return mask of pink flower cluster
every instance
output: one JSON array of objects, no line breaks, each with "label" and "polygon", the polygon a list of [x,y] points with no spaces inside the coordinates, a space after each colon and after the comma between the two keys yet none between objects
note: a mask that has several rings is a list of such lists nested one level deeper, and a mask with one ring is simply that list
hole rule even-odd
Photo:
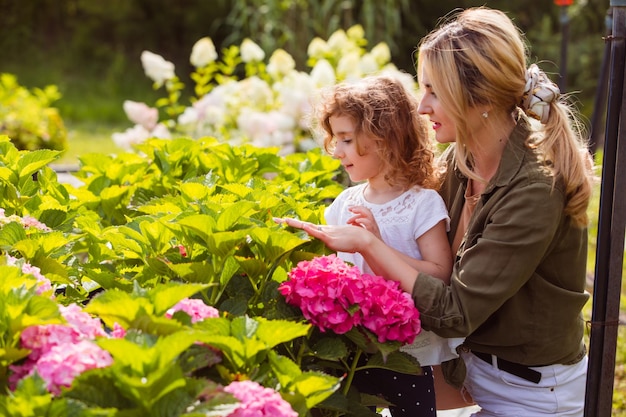
[{"label": "pink flower cluster", "polygon": [[35,218],[27,215],[27,216],[22,217],[15,215],[6,216],[4,208],[0,208],[0,226],[13,222],[21,224],[27,228],[35,228],[41,231],[50,232],[51,230],[49,227]]},{"label": "pink flower cluster", "polygon": [[223,390],[231,394],[240,401],[238,407],[226,417],[297,417],[298,415],[292,408],[290,404],[281,397],[279,393],[271,389],[252,381],[234,381]]},{"label": "pink flower cluster", "polygon": [[[41,269],[26,262],[22,259],[19,259],[8,255],[7,260],[7,265],[12,266],[21,266],[22,273],[32,275],[38,280],[36,292],[39,295],[52,291],[52,286],[50,280],[45,277],[41,272]],[[54,298],[54,294],[52,292],[51,298]]]},{"label": "pink flower cluster", "polygon": [[98,346],[93,342],[94,338],[107,336],[98,319],[93,318],[78,306],[74,304],[66,307],[59,306],[62,315],[68,324],[57,324],[39,325],[28,327],[21,332],[21,346],[32,351],[23,364],[10,366],[12,373],[9,379],[11,386],[15,387],[19,380],[36,372],[46,381],[47,389],[52,393],[56,395],[60,394],[61,388],[71,386],[73,379],[88,369],[105,367],[111,365],[113,361],[109,353]]},{"label": "pink flower cluster", "polygon": [[177,303],[177,304],[166,312],[166,317],[171,318],[176,311],[183,311],[191,317],[192,324],[207,318],[215,318],[219,317],[219,310],[211,306],[206,305],[202,300],[186,298]]},{"label": "pink flower cluster", "polygon": [[297,306],[301,309],[303,316],[322,331],[329,329],[338,334],[346,333],[354,327],[361,325],[375,334],[379,342],[394,341],[410,344],[421,330],[419,314],[410,295],[401,290],[397,282],[384,279],[383,277],[360,273],[357,267],[348,265],[334,254],[314,258],[310,261],[301,261],[289,274],[290,279],[279,285],[279,290],[289,304]]}]

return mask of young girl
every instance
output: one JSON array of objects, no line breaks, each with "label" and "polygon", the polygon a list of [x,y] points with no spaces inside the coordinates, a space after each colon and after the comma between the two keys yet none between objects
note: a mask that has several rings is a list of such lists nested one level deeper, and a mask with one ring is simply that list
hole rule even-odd
[{"label": "young girl", "polygon": [[[323,130],[325,150],[340,160],[351,181],[359,184],[345,189],[325,211],[325,220],[328,225],[351,225],[369,230],[385,242],[412,265],[448,283],[452,264],[451,250],[446,234],[449,219],[445,205],[434,187],[436,183],[434,157],[425,122],[417,112],[417,101],[401,82],[388,76],[371,76],[356,82],[339,84],[324,95],[317,110],[317,118]],[[456,356],[448,346],[448,341],[424,330],[412,344],[401,349],[417,358],[422,366],[423,376],[417,376],[382,370],[358,372],[354,384],[363,392],[380,395],[395,404],[390,410],[393,416],[436,416],[436,411],[431,366]],[[359,253],[338,252],[338,256],[355,265],[364,273],[374,273]]]}]

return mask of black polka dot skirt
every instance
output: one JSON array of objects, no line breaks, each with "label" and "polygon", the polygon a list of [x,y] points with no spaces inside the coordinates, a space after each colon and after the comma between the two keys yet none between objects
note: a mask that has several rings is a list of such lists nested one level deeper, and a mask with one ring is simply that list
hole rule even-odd
[{"label": "black polka dot skirt", "polygon": [[378,368],[359,371],[355,374],[353,385],[361,392],[381,397],[394,405],[389,407],[392,417],[437,417],[433,376],[431,367],[425,365],[422,369],[422,374],[418,375],[406,374]]}]

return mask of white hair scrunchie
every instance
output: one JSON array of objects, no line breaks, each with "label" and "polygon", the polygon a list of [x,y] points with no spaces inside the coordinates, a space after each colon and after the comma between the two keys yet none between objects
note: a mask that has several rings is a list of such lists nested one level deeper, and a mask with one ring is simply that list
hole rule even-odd
[{"label": "white hair scrunchie", "polygon": [[546,75],[536,64],[532,64],[526,71],[526,83],[524,93],[521,104],[527,115],[541,121],[542,125],[546,123],[548,119],[550,107],[550,102],[557,99],[560,93],[558,86],[551,81]]}]

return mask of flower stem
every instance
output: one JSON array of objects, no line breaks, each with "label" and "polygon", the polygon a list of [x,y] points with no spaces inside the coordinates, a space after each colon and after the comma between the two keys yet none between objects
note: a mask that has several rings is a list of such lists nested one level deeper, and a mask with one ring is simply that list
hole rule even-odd
[{"label": "flower stem", "polygon": [[361,348],[357,347],[346,379],[346,382],[343,388],[343,394],[347,396],[350,387],[353,380],[362,351]]}]

